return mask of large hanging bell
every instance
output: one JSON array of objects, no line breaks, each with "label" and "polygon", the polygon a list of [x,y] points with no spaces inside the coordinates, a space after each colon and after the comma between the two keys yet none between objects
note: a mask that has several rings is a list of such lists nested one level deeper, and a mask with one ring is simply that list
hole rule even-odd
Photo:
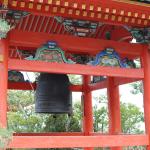
[{"label": "large hanging bell", "polygon": [[35,111],[38,113],[48,113],[57,114],[66,113],[71,114],[72,112],[72,94],[69,89],[69,85],[70,85],[68,76],[63,74],[57,74],[41,73],[38,79],[36,91],[36,95]]}]

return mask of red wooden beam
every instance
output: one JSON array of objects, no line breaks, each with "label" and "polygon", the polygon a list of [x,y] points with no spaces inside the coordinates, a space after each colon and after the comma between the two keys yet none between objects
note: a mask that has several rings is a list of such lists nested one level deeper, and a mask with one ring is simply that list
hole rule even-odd
[{"label": "red wooden beam", "polygon": [[13,90],[33,90],[34,89],[35,91],[36,87],[36,83],[22,82],[8,82],[8,89]]},{"label": "red wooden beam", "polygon": [[98,75],[107,76],[121,77],[132,78],[137,78],[141,79],[144,77],[143,70],[144,69],[129,69],[121,68],[115,67],[117,68],[111,67],[92,66],[88,65],[72,64],[67,64],[51,63],[39,61],[18,60],[16,60],[18,59],[9,59],[8,65],[11,70],[29,71],[30,72],[43,72],[56,73],[71,74],[90,75],[95,75],[100,76]]},{"label": "red wooden beam", "polygon": [[83,99],[84,97],[83,102],[83,110],[84,108],[83,117],[83,130],[85,134],[86,135],[90,135],[91,132],[93,132],[93,117],[92,102],[92,95],[91,91],[88,90],[88,87],[90,86],[88,86],[91,80],[91,77],[89,76],[83,76]]},{"label": "red wooden beam", "polygon": [[[36,83],[22,82],[9,82],[8,85],[8,89],[15,90],[33,90],[34,89],[35,91],[36,87]],[[71,85],[70,88],[71,91],[78,92],[82,92],[82,86],[80,85]]]},{"label": "red wooden beam", "polygon": [[[147,49],[145,48],[142,59],[144,70],[144,81],[143,79],[144,83],[143,81],[144,87],[144,102],[143,100],[144,107],[144,111],[145,127],[145,131],[150,137],[150,90],[149,92],[150,88],[150,77],[149,79],[150,71],[150,53],[149,49]],[[147,147],[147,150],[150,150],[150,143]]]},{"label": "red wooden beam", "polygon": [[105,80],[97,83],[93,83],[89,85],[89,90],[92,91],[102,89],[107,88],[107,80]]},{"label": "red wooden beam", "polygon": [[[8,89],[13,90],[32,90],[34,89],[35,91],[36,87],[36,83],[20,82],[9,82],[8,85]],[[89,84],[89,90],[92,91],[106,88],[107,86],[107,80],[106,80],[96,83]],[[127,84],[133,82],[139,81],[139,79],[127,78],[123,78],[119,77],[114,79],[115,81],[115,85],[120,85]],[[77,92],[81,92],[83,91],[82,86],[83,85],[71,85],[70,88],[71,91]]]},{"label": "red wooden beam", "polygon": [[[140,80],[138,79],[130,78],[126,78],[116,77],[118,78],[114,78],[115,86],[117,85],[121,85],[130,83],[135,82]],[[94,83],[89,85],[89,90],[93,91],[96,90],[107,88],[107,80],[102,81],[97,83]]]},{"label": "red wooden beam", "polygon": [[[23,1],[11,0],[9,2],[9,8],[15,10],[21,10],[25,11],[30,12],[37,15],[54,16],[60,16],[64,17],[77,19],[90,20],[102,22],[112,24],[124,25],[135,26],[148,26],[150,23],[149,19],[149,15],[150,11],[149,6],[143,5],[139,3],[134,4],[129,1],[124,1],[127,3],[121,2],[119,1],[121,0],[109,0],[105,1],[101,0],[87,0],[89,1],[81,0],[69,0],[67,4],[65,0],[57,1],[43,1],[39,4],[38,1],[33,1],[33,2],[29,0],[24,1],[27,2],[24,4],[22,3]],[[118,18],[121,17],[121,19]],[[139,15],[134,15],[137,14]]]},{"label": "red wooden beam", "polygon": [[[91,135],[91,134],[93,131],[94,130],[93,125],[93,116],[92,101],[92,92],[88,90],[88,86],[91,81],[91,76],[83,76],[83,102],[82,100],[83,110],[84,110],[83,113],[83,131],[85,136],[87,136]],[[89,147],[85,147],[84,150],[94,150],[94,148],[93,147],[87,148]]]},{"label": "red wooden beam", "polygon": [[[113,77],[108,77],[107,88],[108,105],[109,127],[109,133],[110,135],[115,134],[120,134],[122,133],[121,124],[121,120],[120,103],[119,86],[114,84],[116,83],[115,82]],[[122,150],[122,148],[120,147],[113,147],[115,148],[111,148],[111,150]]]},{"label": "red wooden beam", "polygon": [[71,91],[78,92],[82,92],[83,91],[82,86],[83,85],[71,85],[70,88]]},{"label": "red wooden beam", "polygon": [[7,90],[8,74],[8,49],[9,51],[8,46],[8,40],[4,39],[2,40],[1,38],[0,43],[0,58],[1,56],[0,63],[0,129],[1,127],[6,128],[7,126]]},{"label": "red wooden beam", "polygon": [[125,78],[117,77],[119,78],[114,78],[115,85],[121,85],[130,83],[135,82],[140,80],[137,78],[131,78],[133,79],[129,78]]},{"label": "red wooden beam", "polygon": [[82,132],[48,132],[50,133],[46,132],[48,133],[14,133],[13,136],[82,136],[85,134]]},{"label": "red wooden beam", "polygon": [[144,46],[141,44],[136,44],[124,42],[120,42],[109,40],[105,40],[90,38],[85,38],[77,37],[69,35],[60,35],[43,33],[39,33],[14,30],[10,32],[10,46],[11,46],[32,47],[37,48],[41,46],[45,43],[50,40],[57,41],[58,44],[63,50],[68,51],[79,53],[83,53],[96,54],[108,47],[114,48],[118,53],[127,56],[139,56],[142,54],[143,48]]},{"label": "red wooden beam", "polygon": [[[43,132],[44,133],[40,132],[42,133],[13,133],[13,136],[82,136],[86,133],[82,132],[45,132],[47,133]],[[104,135],[108,135],[106,132],[106,134],[98,132],[90,132],[90,135],[93,136]]]},{"label": "red wooden beam", "polygon": [[90,147],[105,147],[124,146],[131,146],[148,145],[149,143],[149,136],[147,135],[103,135],[99,136],[13,136],[13,138],[8,147],[11,148],[73,148],[75,147],[79,148]]}]

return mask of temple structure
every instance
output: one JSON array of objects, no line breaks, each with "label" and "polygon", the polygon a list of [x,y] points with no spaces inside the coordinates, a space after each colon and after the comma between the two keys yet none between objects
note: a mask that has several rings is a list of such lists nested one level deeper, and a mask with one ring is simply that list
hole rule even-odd
[{"label": "temple structure", "polygon": [[[84,96],[83,129],[81,133],[72,132],[62,133],[15,133],[7,148],[83,148],[87,150],[91,150],[97,147],[111,147],[112,150],[120,150],[125,146],[147,146],[147,150],[150,150],[150,61],[150,52],[149,48],[150,38],[150,6],[149,1],[111,0],[0,0],[0,90],[0,123],[4,129],[7,127],[7,89],[24,90],[33,90],[30,85],[36,90],[36,83],[23,82],[23,78],[15,78],[16,83],[8,79],[8,71],[14,71],[19,72],[21,71],[64,74],[79,74],[83,76],[83,85],[70,85],[70,91],[82,92]],[[121,119],[119,93],[119,86],[130,82],[143,81],[144,85],[144,102],[145,134],[135,135],[127,135],[121,132]],[[107,88],[109,112],[109,134],[94,133],[93,128],[92,99],[91,93],[95,90]],[[140,61],[141,67],[137,66],[133,63],[136,59]],[[98,80],[91,82],[91,78],[102,77]],[[133,39],[137,42],[132,44]]]}]

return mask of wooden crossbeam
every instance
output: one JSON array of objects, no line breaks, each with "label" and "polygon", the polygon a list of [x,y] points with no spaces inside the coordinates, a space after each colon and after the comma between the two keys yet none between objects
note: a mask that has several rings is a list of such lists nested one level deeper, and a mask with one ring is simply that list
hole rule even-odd
[{"label": "wooden crossbeam", "polygon": [[[22,82],[8,82],[8,89],[13,90],[35,90],[36,88],[36,83]],[[78,92],[82,92],[82,86],[80,85],[71,85],[70,88],[71,91]]]},{"label": "wooden crossbeam", "polygon": [[131,146],[148,145],[149,143],[149,139],[148,135],[99,135],[95,136],[13,136],[13,138],[8,147],[11,148],[74,148],[95,147],[105,147],[124,146]]},{"label": "wooden crossbeam", "polygon": [[[35,90],[36,88],[36,83],[22,82],[9,82],[8,85],[8,89],[13,90]],[[93,91],[96,90],[107,88],[107,80],[105,80],[97,83],[93,83],[89,84],[89,90]],[[139,79],[127,78],[116,78],[114,79],[115,81],[115,85],[120,85],[127,84],[133,82],[139,81]],[[82,92],[83,90],[82,85],[71,85],[70,88],[71,91],[76,92]]]},{"label": "wooden crossbeam", "polygon": [[67,64],[51,63],[39,61],[18,60],[16,60],[18,59],[9,59],[8,66],[9,69],[14,70],[26,71],[33,72],[46,72],[53,73],[72,74],[89,75],[93,75],[100,76],[98,75],[107,76],[119,77],[132,78],[137,78],[141,79],[145,77],[144,76],[143,69],[135,69],[117,68],[117,66],[114,70],[114,67],[109,67],[93,66],[87,65],[71,64]]},{"label": "wooden crossbeam", "polygon": [[118,53],[127,57],[128,56],[137,57],[142,55],[143,50],[145,46],[141,44],[137,44],[124,42],[120,42],[109,40],[105,40],[90,38],[84,38],[67,35],[61,35],[42,33],[31,32],[12,30],[9,35],[10,39],[10,46],[17,46],[24,47],[28,47],[33,48],[31,47],[37,48],[41,46],[50,40],[55,41],[59,44],[57,45],[60,46],[63,50],[68,52],[83,53],[93,54],[94,55],[98,53],[106,48],[110,47],[115,49]]}]

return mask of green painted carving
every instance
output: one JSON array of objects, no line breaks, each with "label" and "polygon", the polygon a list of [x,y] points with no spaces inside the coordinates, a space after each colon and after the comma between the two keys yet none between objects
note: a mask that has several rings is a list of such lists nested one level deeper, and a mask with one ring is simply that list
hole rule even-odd
[{"label": "green painted carving", "polygon": [[135,38],[138,43],[149,43],[150,41],[150,30],[146,29],[141,30],[139,29],[140,30],[136,29],[132,29],[131,32],[132,36]]},{"label": "green painted carving", "polygon": [[[39,60],[44,61],[51,62],[66,63],[72,64],[76,63],[69,59],[66,59],[64,52],[61,48],[57,47],[57,44],[54,42],[49,42],[49,43],[37,49],[34,59],[33,56],[31,56],[25,59],[30,60]],[[52,45],[53,44],[55,45]]]},{"label": "green painted carving", "polygon": [[131,34],[134,39],[136,39],[136,42],[139,43],[150,43],[150,28],[134,28],[125,26],[125,27]]},{"label": "green painted carving", "polygon": [[11,25],[9,25],[7,21],[4,19],[0,18],[0,39],[5,38],[6,38],[7,34],[11,29]]}]

